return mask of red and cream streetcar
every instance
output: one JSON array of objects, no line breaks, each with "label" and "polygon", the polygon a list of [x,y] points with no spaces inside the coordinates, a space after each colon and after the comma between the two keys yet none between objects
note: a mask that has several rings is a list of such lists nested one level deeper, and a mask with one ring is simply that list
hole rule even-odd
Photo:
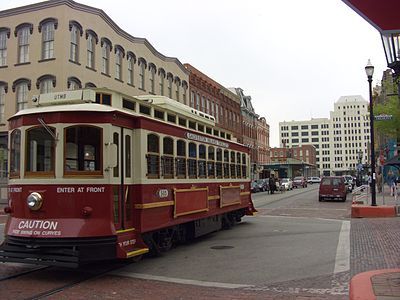
[{"label": "red and cream streetcar", "polygon": [[5,239],[0,249],[0,261],[16,262],[73,267],[89,262],[110,259],[125,259],[141,255],[150,251],[156,253],[167,250],[173,245],[222,228],[227,228],[240,221],[245,214],[252,215],[255,211],[250,196],[249,159],[247,149],[235,141],[229,132],[222,131],[216,127],[214,117],[162,96],[142,96],[132,97],[105,89],[87,89],[39,95],[33,98],[34,107],[20,111],[9,120],[10,175],[9,180],[9,205],[4,209],[9,216],[5,229]]}]

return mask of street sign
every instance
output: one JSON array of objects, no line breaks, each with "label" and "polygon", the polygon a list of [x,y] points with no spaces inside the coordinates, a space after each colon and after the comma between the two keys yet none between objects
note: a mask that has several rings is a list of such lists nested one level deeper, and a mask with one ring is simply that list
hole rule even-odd
[{"label": "street sign", "polygon": [[374,116],[374,120],[378,121],[385,120],[391,120],[393,117],[393,115],[381,114],[382,115],[378,115]]}]

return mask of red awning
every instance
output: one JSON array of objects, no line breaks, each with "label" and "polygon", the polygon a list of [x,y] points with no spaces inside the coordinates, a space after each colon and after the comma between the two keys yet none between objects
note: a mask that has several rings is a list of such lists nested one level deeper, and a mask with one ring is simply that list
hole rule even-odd
[{"label": "red awning", "polygon": [[400,0],[341,0],[349,6],[373,26],[380,32],[400,31]]}]

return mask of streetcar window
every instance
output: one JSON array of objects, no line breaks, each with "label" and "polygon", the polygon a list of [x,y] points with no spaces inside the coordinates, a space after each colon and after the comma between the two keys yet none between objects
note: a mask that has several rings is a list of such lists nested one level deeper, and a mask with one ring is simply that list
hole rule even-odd
[{"label": "streetcar window", "polygon": [[236,173],[235,156],[235,152],[233,151],[231,151],[231,155],[230,159],[231,163],[230,167],[231,177],[234,178],[236,177]]},{"label": "streetcar window", "polygon": [[111,96],[110,94],[96,93],[96,103],[107,105],[111,106]]},{"label": "streetcar window", "polygon": [[139,109],[140,113],[147,115],[150,115],[150,107],[143,105],[139,105]]},{"label": "streetcar window", "polygon": [[216,167],[216,175],[218,178],[222,178],[222,149],[218,148],[217,150],[217,154],[216,156],[217,160]]},{"label": "streetcar window", "polygon": [[199,145],[199,156],[198,167],[199,177],[204,178],[206,177],[206,146],[204,145]]},{"label": "streetcar window", "polygon": [[126,135],[125,138],[125,176],[128,178],[132,177],[131,176],[131,137],[128,135]]},{"label": "streetcar window", "polygon": [[117,163],[115,167],[113,169],[113,177],[119,177],[119,134],[115,132],[113,134],[113,142],[117,147],[117,160],[116,158]]},{"label": "streetcar window", "polygon": [[206,133],[211,135],[212,133],[212,129],[210,127],[206,127]]},{"label": "streetcar window", "polygon": [[219,136],[219,131],[214,129],[214,136]]},{"label": "streetcar window", "polygon": [[64,158],[65,163],[64,172],[67,175],[101,175],[102,171],[102,129],[92,126],[74,126],[65,128],[64,137],[65,135]]},{"label": "streetcar window", "polygon": [[231,135],[229,134],[227,134],[226,137],[228,140],[231,140]]},{"label": "streetcar window", "polygon": [[37,127],[27,131],[27,140],[26,145],[27,149],[26,164],[26,172],[27,174],[35,172],[36,173],[47,174],[49,175],[54,174],[54,139],[52,135],[47,131],[49,130],[54,134],[56,129],[49,127],[46,128],[42,127]]},{"label": "streetcar window", "polygon": [[155,108],[154,113],[154,117],[161,120],[164,120],[164,112],[162,111],[156,110]]},{"label": "streetcar window", "polygon": [[198,124],[198,131],[204,132],[204,126],[200,124]]},{"label": "streetcar window", "polygon": [[246,155],[244,154],[242,154],[242,177],[245,178],[247,177],[247,172],[246,159]]},{"label": "streetcar window", "polygon": [[187,125],[187,120],[183,118],[178,118],[179,124],[181,126],[186,127],[187,126],[186,123]]},{"label": "streetcar window", "polygon": [[20,173],[20,169],[21,145],[21,134],[20,130],[15,130],[11,133],[10,140],[10,177],[18,177]]},{"label": "streetcar window", "polygon": [[222,132],[221,130],[220,135],[222,138],[225,138],[225,132]]},{"label": "streetcar window", "polygon": [[224,178],[229,178],[230,174],[229,176],[229,152],[230,151],[226,150],[224,152],[224,166],[223,164],[224,172]]},{"label": "streetcar window", "polygon": [[196,130],[196,123],[192,121],[189,121],[189,128]]},{"label": "streetcar window", "polygon": [[128,99],[123,99],[123,108],[124,108],[135,111],[136,109],[136,103],[134,101],[126,100]]},{"label": "streetcar window", "polygon": [[173,152],[173,148],[174,142],[173,144],[173,139],[169,137],[164,137],[163,142],[163,154],[162,169],[163,177],[166,178],[173,178],[174,174],[174,163]]},{"label": "streetcar window", "polygon": [[167,114],[167,121],[175,124],[176,122],[176,117],[175,115]]},{"label": "streetcar window", "polygon": [[195,143],[189,143],[189,151],[188,168],[188,172],[189,178],[196,178],[197,174],[197,160],[196,162],[197,154],[196,148],[197,148]]},{"label": "streetcar window", "polygon": [[159,137],[153,134],[149,134],[147,137],[147,151],[148,153],[146,157],[147,159],[147,177],[152,178],[159,178],[160,163],[159,150]]},{"label": "streetcar window", "polygon": [[236,169],[236,173],[238,174],[236,174],[238,178],[242,177],[241,172],[241,154],[239,153],[237,153],[237,159],[236,164],[237,162]]},{"label": "streetcar window", "polygon": [[177,143],[177,149],[176,168],[176,176],[179,178],[185,178],[186,176],[186,145],[185,141],[181,140],[178,140]]},{"label": "streetcar window", "polygon": [[208,148],[208,158],[207,165],[208,177],[213,178],[215,177],[215,164],[214,162],[215,158],[214,151],[214,147],[210,146]]}]

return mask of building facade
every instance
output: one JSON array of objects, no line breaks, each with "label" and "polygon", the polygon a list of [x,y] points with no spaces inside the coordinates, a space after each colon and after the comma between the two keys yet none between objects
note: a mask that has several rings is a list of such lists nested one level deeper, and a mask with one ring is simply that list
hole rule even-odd
[{"label": "building facade", "polygon": [[189,73],[178,59],[165,56],[156,50],[146,39],[134,37],[122,29],[101,10],[68,0],[53,0],[2,11],[0,13],[0,148],[1,176],[6,177],[7,153],[7,119],[18,111],[30,107],[32,97],[37,94],[90,87],[105,87],[131,95],[155,94],[164,95],[183,103],[187,102],[189,83]]},{"label": "building facade", "polygon": [[313,145],[316,149],[316,162],[322,175],[338,175],[356,172],[357,166],[360,163],[364,164],[369,162],[370,136],[370,128],[369,119],[368,102],[359,95],[353,96],[342,96],[334,105],[334,110],[330,112],[330,118],[313,119],[305,121],[280,122],[279,127],[281,142],[281,147],[295,148],[304,145]]},{"label": "building facade", "polygon": [[242,122],[240,106],[240,98],[234,93],[209,77],[188,63],[184,63],[184,67],[188,70],[190,87],[189,92],[189,100],[186,104],[198,110],[214,116],[218,127],[223,131],[223,134],[231,134],[238,142],[242,143],[243,141],[241,126]]}]

